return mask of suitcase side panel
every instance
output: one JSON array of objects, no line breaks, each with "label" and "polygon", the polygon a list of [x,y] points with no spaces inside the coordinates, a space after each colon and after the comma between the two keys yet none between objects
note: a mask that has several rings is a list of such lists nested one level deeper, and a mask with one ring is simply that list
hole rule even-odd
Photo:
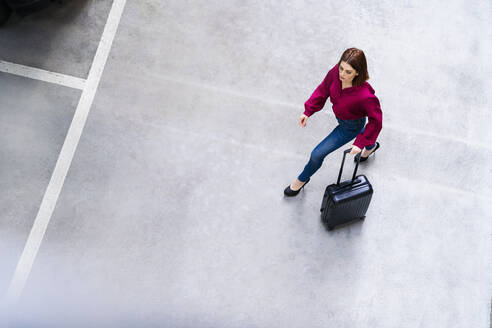
[{"label": "suitcase side panel", "polygon": [[356,198],[346,201],[339,202],[335,199],[332,198],[330,194],[326,195],[324,201],[326,204],[323,209],[322,216],[323,221],[327,224],[329,228],[360,218],[364,217],[366,213],[372,198],[372,192],[368,193],[365,193]]}]

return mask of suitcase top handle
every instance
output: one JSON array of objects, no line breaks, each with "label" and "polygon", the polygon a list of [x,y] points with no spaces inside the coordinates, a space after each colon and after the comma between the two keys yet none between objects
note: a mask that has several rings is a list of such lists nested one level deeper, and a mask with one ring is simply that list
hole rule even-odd
[{"label": "suitcase top handle", "polygon": [[[340,185],[340,182],[344,165],[346,155],[349,153],[350,153],[351,149],[347,149],[344,151],[342,163],[340,169],[337,181],[337,185]],[[357,172],[360,160],[360,156],[358,156],[357,159],[356,165],[353,174],[351,184],[354,183],[354,182]]]}]

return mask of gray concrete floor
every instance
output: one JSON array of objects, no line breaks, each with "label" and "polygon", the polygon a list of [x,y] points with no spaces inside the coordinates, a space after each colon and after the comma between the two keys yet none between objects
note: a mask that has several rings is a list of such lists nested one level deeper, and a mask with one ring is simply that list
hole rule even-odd
[{"label": "gray concrete floor", "polygon": [[[415,3],[386,1],[377,4],[352,1],[341,3],[294,1],[270,2],[245,1],[196,3],[184,1],[128,1],[91,112],[46,234],[11,325],[17,327],[487,327],[490,323],[492,284],[492,167],[491,96],[492,82],[491,3],[459,1]],[[320,222],[319,208],[325,186],[336,180],[342,152],[331,154],[306,188],[297,198],[285,199],[282,192],[304,166],[312,149],[336,124],[330,106],[310,118],[304,130],[296,124],[304,102],[346,48],[356,46],[366,51],[372,84],[382,104],[384,122],[378,154],[359,170],[371,180],[375,193],[365,221],[328,233]],[[1,73],[0,87],[0,183],[2,190],[0,221],[0,293],[5,292],[37,211],[81,91]],[[86,78],[111,2],[94,0],[60,5],[0,30],[0,59]],[[57,35],[44,47],[38,32]]]},{"label": "gray concrete floor", "polygon": [[0,151],[1,185],[3,192],[0,201],[0,207],[2,211],[0,223],[0,293],[4,292],[12,275],[31,228],[60,150],[64,140],[66,132],[73,116],[80,92],[66,88],[62,88],[46,83],[41,83],[28,79],[0,73],[1,94],[0,101],[0,129],[2,133]]}]

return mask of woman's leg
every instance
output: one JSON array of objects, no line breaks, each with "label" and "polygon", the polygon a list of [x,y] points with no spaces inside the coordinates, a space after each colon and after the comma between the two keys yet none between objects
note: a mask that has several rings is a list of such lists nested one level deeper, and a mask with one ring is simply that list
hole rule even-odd
[{"label": "woman's leg", "polygon": [[344,126],[338,125],[328,136],[315,147],[311,153],[310,159],[304,168],[302,172],[298,177],[299,182],[304,182],[308,180],[321,166],[325,157],[330,153],[347,143],[351,140],[356,137],[357,131],[355,134]]}]

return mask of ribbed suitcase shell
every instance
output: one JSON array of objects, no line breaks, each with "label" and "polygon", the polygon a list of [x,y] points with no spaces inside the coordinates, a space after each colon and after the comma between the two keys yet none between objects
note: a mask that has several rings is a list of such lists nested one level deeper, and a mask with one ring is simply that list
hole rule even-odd
[{"label": "ribbed suitcase shell", "polygon": [[350,179],[339,184],[341,185],[333,184],[327,186],[324,195],[321,208],[322,218],[329,230],[333,230],[335,226],[347,223],[359,219],[364,219],[372,197],[373,189],[365,175],[360,175],[355,178],[353,185]]}]

